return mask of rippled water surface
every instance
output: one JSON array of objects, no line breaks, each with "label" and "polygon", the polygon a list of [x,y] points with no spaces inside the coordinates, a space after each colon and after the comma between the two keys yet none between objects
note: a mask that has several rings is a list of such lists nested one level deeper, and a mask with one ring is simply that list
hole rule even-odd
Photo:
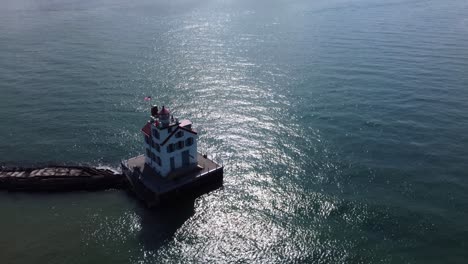
[{"label": "rippled water surface", "polygon": [[120,160],[142,152],[142,139],[139,131],[150,113],[143,96],[152,95],[153,102],[171,106],[177,116],[190,118],[201,130],[200,149],[225,164],[225,188],[167,208],[149,211],[124,192],[112,191],[90,193],[48,194],[0,193],[0,263],[158,263],[162,262],[351,263],[466,263],[468,258],[468,3],[461,0],[335,0],[329,1],[139,0],[135,1],[107,0],[0,0],[0,162],[12,164],[30,164],[54,161],[118,166]]}]

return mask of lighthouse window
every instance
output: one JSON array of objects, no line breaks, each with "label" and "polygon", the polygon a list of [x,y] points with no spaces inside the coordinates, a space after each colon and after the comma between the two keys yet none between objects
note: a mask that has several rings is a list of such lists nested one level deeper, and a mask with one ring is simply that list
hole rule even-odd
[{"label": "lighthouse window", "polygon": [[190,138],[187,138],[185,142],[186,146],[191,146],[193,143],[193,137],[188,137]]},{"label": "lighthouse window", "polygon": [[160,157],[154,154],[154,153],[150,153],[152,154],[151,159],[160,166],[161,165],[161,161]]},{"label": "lighthouse window", "polygon": [[175,161],[173,156],[172,158],[171,156],[170,161],[171,170],[174,170],[175,168]]},{"label": "lighthouse window", "polygon": [[157,143],[153,142],[153,148],[158,152],[160,152],[160,145]]},{"label": "lighthouse window", "polygon": [[151,153],[150,149],[147,148],[146,151],[146,156],[149,158],[151,158]]},{"label": "lighthouse window", "polygon": [[184,148],[184,141],[182,140],[178,142],[177,143],[177,148],[178,150]]},{"label": "lighthouse window", "polygon": [[167,147],[167,152],[170,153],[174,151],[174,144],[169,144]]},{"label": "lighthouse window", "polygon": [[175,136],[177,137],[175,138],[179,138],[183,136],[183,132],[182,131],[178,131]]},{"label": "lighthouse window", "polygon": [[153,136],[158,139],[159,139],[159,131],[156,129],[154,129],[153,132]]},{"label": "lighthouse window", "polygon": [[145,142],[148,144],[150,144],[150,141],[148,136],[145,136]]}]

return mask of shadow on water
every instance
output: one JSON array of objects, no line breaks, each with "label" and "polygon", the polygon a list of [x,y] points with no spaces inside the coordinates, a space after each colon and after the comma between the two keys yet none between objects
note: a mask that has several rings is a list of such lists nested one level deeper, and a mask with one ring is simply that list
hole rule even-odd
[{"label": "shadow on water", "polygon": [[138,236],[138,240],[142,243],[146,250],[152,251],[156,251],[171,240],[176,231],[192,216],[194,215],[195,209],[194,211],[195,198],[185,198],[157,208],[152,208],[150,209],[141,204],[137,210],[137,212],[141,218],[141,230]]},{"label": "shadow on water", "polygon": [[[174,235],[183,225],[187,220],[195,214],[195,200],[202,195],[209,193],[209,192],[223,188],[223,180],[200,186],[196,190],[170,198],[173,200],[164,200],[159,206],[151,208],[146,207],[143,202],[139,202],[135,212],[140,216],[140,233],[136,236],[146,250],[155,252],[172,240]],[[136,198],[133,193],[127,193],[134,198]]]}]

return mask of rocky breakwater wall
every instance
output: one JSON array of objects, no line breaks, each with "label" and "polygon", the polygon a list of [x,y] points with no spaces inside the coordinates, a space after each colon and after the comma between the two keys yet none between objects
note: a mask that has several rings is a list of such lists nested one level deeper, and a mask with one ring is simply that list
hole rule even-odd
[{"label": "rocky breakwater wall", "polygon": [[37,192],[68,191],[73,191],[82,190],[91,191],[107,189],[124,189],[128,186],[126,178],[121,174],[108,169],[80,166],[54,166],[32,167],[27,168],[21,167],[8,167],[2,166],[0,169],[0,190],[13,191],[33,191]]}]

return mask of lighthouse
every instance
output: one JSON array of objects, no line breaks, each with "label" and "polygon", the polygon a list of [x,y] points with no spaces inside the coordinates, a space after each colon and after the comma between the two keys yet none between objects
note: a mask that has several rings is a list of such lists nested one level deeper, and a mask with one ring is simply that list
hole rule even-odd
[{"label": "lighthouse", "polygon": [[210,159],[206,153],[202,155],[197,150],[198,133],[193,127],[191,121],[187,119],[181,120],[174,118],[170,110],[166,107],[151,106],[151,117],[141,130],[143,134],[144,154],[122,161],[121,165],[123,173],[126,177],[136,195],[150,207],[166,202],[177,201],[179,196],[194,196],[219,188],[223,183],[223,166]]},{"label": "lighthouse", "polygon": [[197,133],[192,127],[192,122],[186,119],[180,121],[172,116],[170,110],[164,106],[159,110],[157,106],[151,107],[151,116],[148,122],[142,129],[144,137],[145,155],[145,164],[149,166],[156,174],[162,177],[175,177],[179,174],[185,171],[196,168],[197,164],[197,141],[198,137]]}]

